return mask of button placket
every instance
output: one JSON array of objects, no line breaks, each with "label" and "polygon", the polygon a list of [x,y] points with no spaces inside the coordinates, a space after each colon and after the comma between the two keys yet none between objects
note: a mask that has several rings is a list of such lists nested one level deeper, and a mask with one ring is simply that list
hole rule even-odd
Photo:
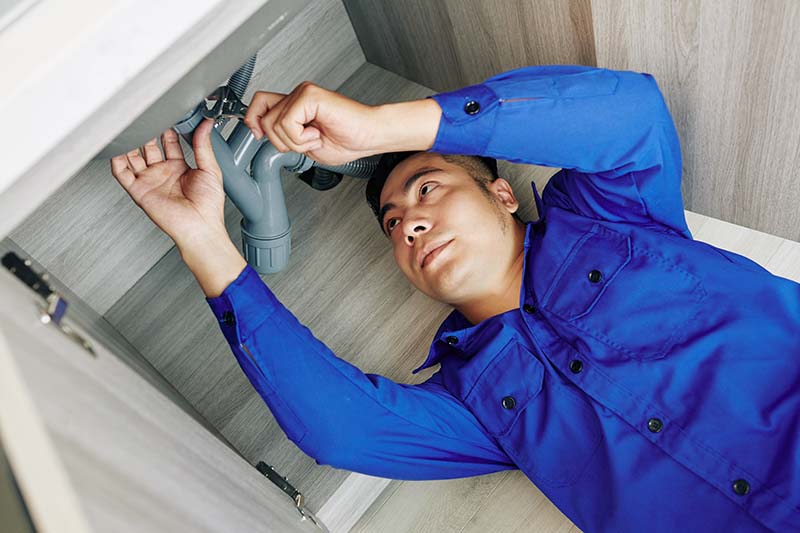
[{"label": "button placket", "polygon": [[[727,491],[732,501],[744,501],[745,495],[760,504],[781,507],[786,502],[766,491],[753,491],[750,482],[744,478],[731,479],[728,475],[732,467],[737,471],[736,465],[725,459],[704,443],[693,439],[679,425],[672,426],[672,430],[662,435],[665,425],[661,417],[648,416],[641,411],[649,408],[641,405],[640,398],[633,397],[629,390],[620,388],[612,378],[601,369],[585,375],[581,381],[581,388],[584,392],[597,397],[600,403],[620,413],[623,420],[632,420],[624,415],[631,415],[641,420],[643,414],[649,434],[653,434],[651,441],[665,451],[673,456],[678,462],[722,491]],[[554,350],[550,354],[558,361],[568,367],[571,364],[566,351]],[[683,446],[676,445],[676,441],[689,441],[697,454],[686,453]],[[540,329],[534,333],[543,333]]]}]

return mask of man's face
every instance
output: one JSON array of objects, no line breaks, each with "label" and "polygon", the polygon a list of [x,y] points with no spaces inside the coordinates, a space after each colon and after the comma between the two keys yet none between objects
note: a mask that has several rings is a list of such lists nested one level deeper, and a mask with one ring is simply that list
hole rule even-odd
[{"label": "man's face", "polygon": [[[494,201],[489,199],[465,168],[445,161],[438,153],[424,152],[407,158],[394,168],[386,182],[380,196],[380,206],[383,211],[389,203],[395,204],[383,213],[383,227],[391,242],[397,264],[412,284],[431,298],[453,305],[477,300],[492,294],[503,282],[516,256],[511,226],[516,221],[509,215],[519,207],[508,182],[499,178],[487,186]],[[421,264],[420,260],[428,249],[445,244]]]}]

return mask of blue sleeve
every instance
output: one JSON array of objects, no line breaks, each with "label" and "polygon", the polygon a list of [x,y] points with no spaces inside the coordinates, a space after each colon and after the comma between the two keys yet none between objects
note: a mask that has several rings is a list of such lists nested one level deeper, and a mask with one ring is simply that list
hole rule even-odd
[{"label": "blue sleeve", "polygon": [[442,384],[438,373],[420,385],[400,384],[379,375],[365,373],[336,355],[307,328],[280,302],[248,264],[219,297],[206,298],[240,366],[290,440],[318,463],[375,476],[405,480],[444,479],[479,475],[517,467],[465,406],[454,398]]},{"label": "blue sleeve", "polygon": [[543,195],[544,204],[556,204],[585,216],[618,222],[648,224],[692,238],[686,223],[681,190],[682,163],[679,139],[671,115],[655,80],[650,74],[574,65],[549,65],[524,67],[499,74],[479,84],[431,96],[443,109],[435,142],[429,151],[452,154],[481,155],[514,162],[562,168],[551,180]]}]

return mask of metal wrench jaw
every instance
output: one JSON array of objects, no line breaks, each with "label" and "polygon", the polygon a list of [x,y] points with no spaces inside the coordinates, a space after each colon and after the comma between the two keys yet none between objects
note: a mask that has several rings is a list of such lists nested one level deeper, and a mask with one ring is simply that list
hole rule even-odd
[{"label": "metal wrench jaw", "polygon": [[[217,119],[222,117],[243,119],[247,113],[248,106],[243,103],[230,87],[226,86],[220,86],[206,98],[206,107],[202,112],[203,116],[207,118]],[[208,102],[214,102],[212,107],[208,108]]]}]

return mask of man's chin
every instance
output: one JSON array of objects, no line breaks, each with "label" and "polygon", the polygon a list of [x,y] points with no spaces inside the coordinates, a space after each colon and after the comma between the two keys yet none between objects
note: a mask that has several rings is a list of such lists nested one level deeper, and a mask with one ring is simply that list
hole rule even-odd
[{"label": "man's chin", "polygon": [[449,304],[459,299],[464,288],[463,284],[459,282],[451,276],[446,276],[429,282],[424,290],[420,288],[420,290],[432,298],[438,301]]}]

